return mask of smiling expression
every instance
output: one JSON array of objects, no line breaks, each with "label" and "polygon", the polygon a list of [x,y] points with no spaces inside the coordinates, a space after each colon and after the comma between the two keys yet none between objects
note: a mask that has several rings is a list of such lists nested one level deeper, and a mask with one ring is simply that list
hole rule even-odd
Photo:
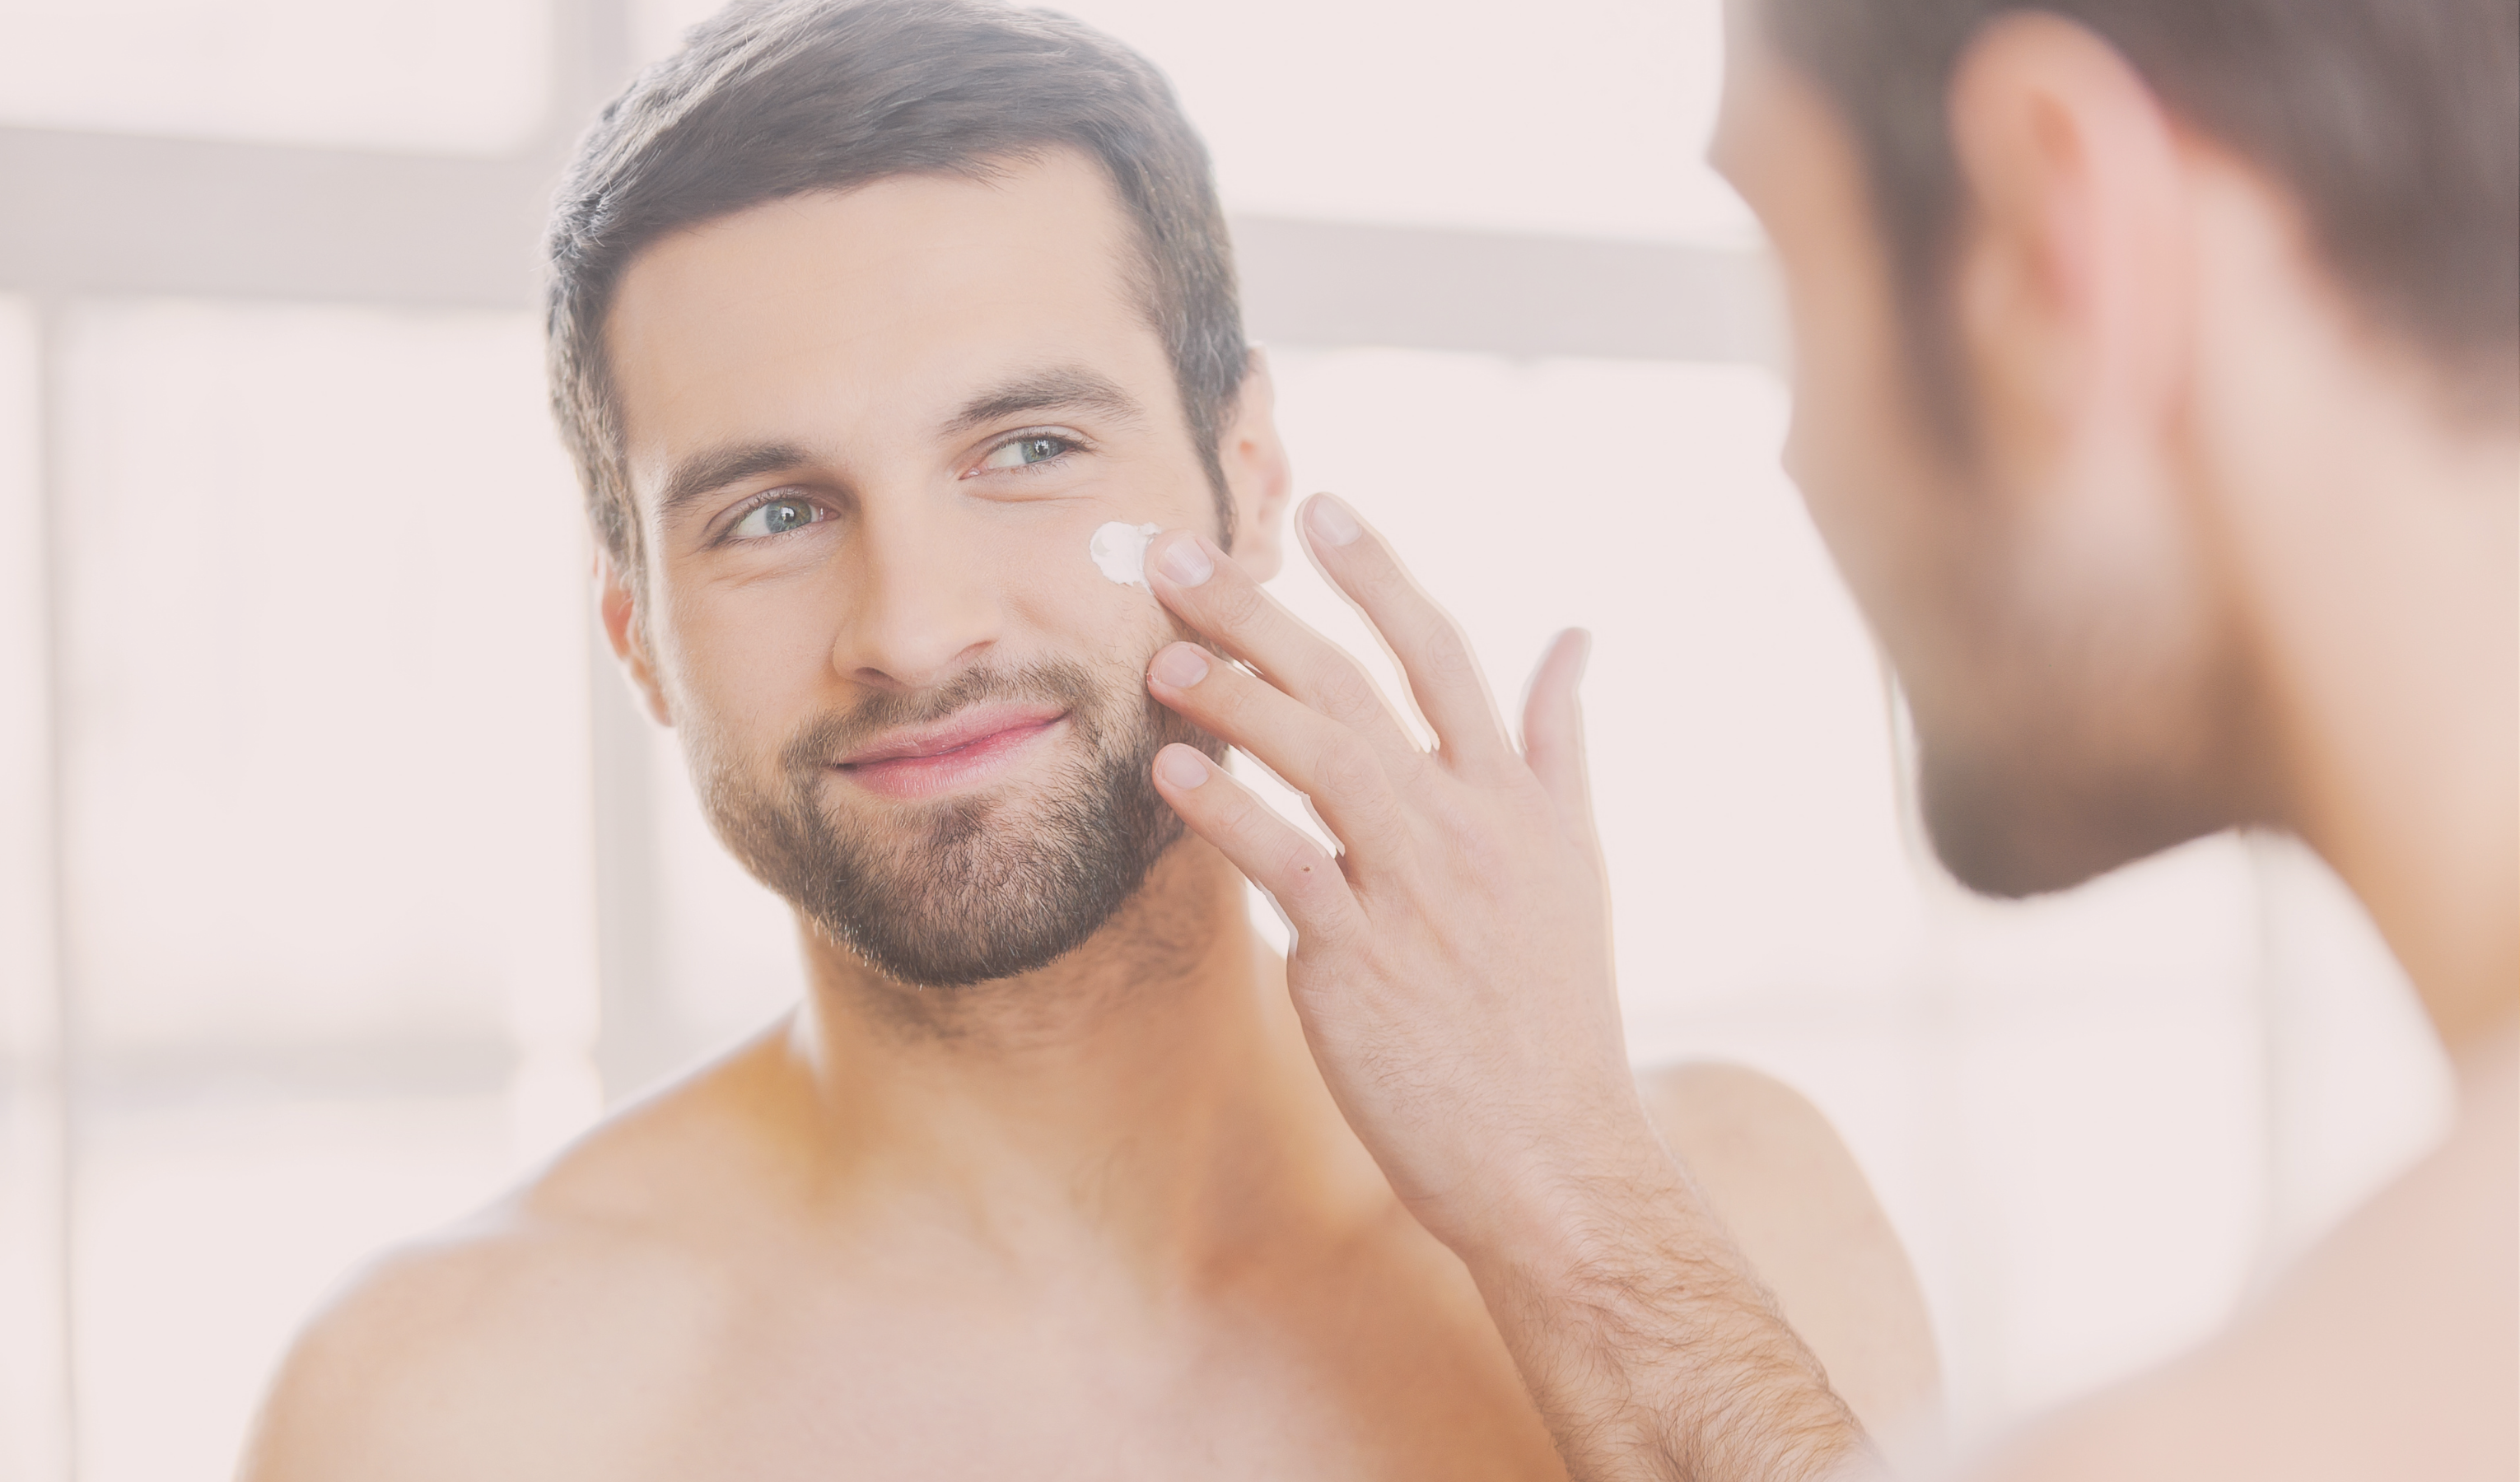
[{"label": "smiling expression", "polygon": [[[1138,246],[1105,176],[1085,157],[1057,150],[990,177],[909,176],[760,205],[677,234],[647,249],[624,275],[607,336],[645,562],[639,572],[610,572],[607,621],[653,710],[676,727],[720,834],[756,873],[884,970],[911,980],[961,981],[1021,969],[1035,954],[999,944],[972,962],[910,961],[927,938],[986,935],[998,916],[1063,920],[1040,938],[1065,951],[1093,929],[1062,919],[1116,908],[1178,829],[1146,783],[1146,761],[1180,726],[1144,695],[1144,662],[1176,629],[1147,592],[1105,581],[1085,555],[1093,530],[1112,519],[1215,530],[1217,505],[1163,346],[1131,287]],[[889,955],[851,922],[826,919],[837,891],[865,904],[914,903]],[[800,878],[836,870],[869,874],[853,883]]]}]

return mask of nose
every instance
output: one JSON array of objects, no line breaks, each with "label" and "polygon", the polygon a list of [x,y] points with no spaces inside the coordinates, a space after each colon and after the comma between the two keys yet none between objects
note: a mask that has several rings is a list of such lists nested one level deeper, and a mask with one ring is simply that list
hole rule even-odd
[{"label": "nose", "polygon": [[834,640],[833,670],[853,683],[879,690],[906,691],[933,688],[966,666],[999,638],[1005,612],[999,586],[984,562],[972,559],[972,544],[955,528],[953,511],[922,500],[888,501],[867,498],[851,562],[851,599]]}]

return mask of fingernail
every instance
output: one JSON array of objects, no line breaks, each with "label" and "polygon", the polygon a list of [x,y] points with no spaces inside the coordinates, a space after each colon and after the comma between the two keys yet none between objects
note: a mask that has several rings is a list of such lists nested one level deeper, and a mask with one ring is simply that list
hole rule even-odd
[{"label": "fingernail", "polygon": [[1209,769],[1204,758],[1189,747],[1176,744],[1167,747],[1159,754],[1156,765],[1162,780],[1179,788],[1187,789],[1198,787],[1207,780]]},{"label": "fingernail", "polygon": [[1363,532],[1361,524],[1344,505],[1334,497],[1326,494],[1318,496],[1310,503],[1308,516],[1312,530],[1317,539],[1330,546],[1344,546],[1356,540]]},{"label": "fingernail", "polygon": [[1169,547],[1162,560],[1163,571],[1176,584],[1183,587],[1197,587],[1213,575],[1214,567],[1195,537],[1180,539]]},{"label": "fingernail", "polygon": [[1159,652],[1152,661],[1150,672],[1155,679],[1171,688],[1184,689],[1193,687],[1205,678],[1210,668],[1202,651],[1193,645],[1174,644]]}]

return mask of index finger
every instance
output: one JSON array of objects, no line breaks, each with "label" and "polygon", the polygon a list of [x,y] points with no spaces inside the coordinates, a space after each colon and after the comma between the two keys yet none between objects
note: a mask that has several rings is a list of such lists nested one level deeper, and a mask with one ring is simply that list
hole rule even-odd
[{"label": "index finger", "polygon": [[1333,495],[1317,493],[1298,514],[1307,547],[1326,578],[1357,607],[1399,663],[1414,700],[1438,739],[1441,756],[1457,767],[1486,771],[1518,761],[1466,633],[1413,578],[1385,539]]},{"label": "index finger", "polygon": [[1178,531],[1159,536],[1149,549],[1146,569],[1150,586],[1167,606],[1222,651],[1252,666],[1268,682],[1307,707],[1352,728],[1379,749],[1420,755],[1418,744],[1366,670],[1352,655],[1295,616],[1203,536]]}]

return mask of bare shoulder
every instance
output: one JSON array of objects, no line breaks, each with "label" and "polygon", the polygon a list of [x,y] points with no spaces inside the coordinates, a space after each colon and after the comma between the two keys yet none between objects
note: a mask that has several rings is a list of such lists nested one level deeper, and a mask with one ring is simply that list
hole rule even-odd
[{"label": "bare shoulder", "polygon": [[1690,1062],[1653,1069],[1640,1075],[1640,1090],[1662,1137],[1689,1171],[1792,1325],[1828,1370],[1832,1384],[1871,1431],[1932,1429],[1939,1405],[1939,1367],[1923,1297],[1907,1254],[1868,1182],[1833,1126],[1808,1099],[1770,1075],[1732,1063]]},{"label": "bare shoulder", "polygon": [[247,1482],[393,1482],[460,1476],[486,1482],[639,1478],[655,1462],[651,1441],[672,1422],[667,1397],[690,1394],[730,1303],[723,1254],[693,1238],[674,1211],[710,1206],[688,1143],[706,1140],[716,1089],[703,1078],[603,1124],[518,1190],[459,1226],[385,1253],[346,1281],[303,1328],[267,1397],[242,1474]]},{"label": "bare shoulder", "polygon": [[1686,1061],[1641,1071],[1638,1084],[1665,1139],[1677,1138],[1729,1171],[1752,1155],[1763,1161],[1783,1154],[1810,1168],[1843,1162],[1848,1173],[1855,1168],[1832,1125],[1807,1098],[1772,1075],[1738,1064],[1720,1061]]},{"label": "bare shoulder", "polygon": [[2442,1147],[2353,1216],[2221,1337],[2178,1363],[2034,1428],[1982,1470],[1987,1482],[2075,1482],[2138,1475],[2170,1482],[2315,1482],[2387,1476],[2441,1482],[2507,1482],[2520,1472],[2520,1044],[2508,1044],[2465,1087],[2457,1128]]},{"label": "bare shoulder", "polygon": [[[638,1386],[641,1375],[625,1371],[656,1348],[634,1340],[654,1328],[675,1282],[638,1280],[637,1263],[591,1240],[526,1229],[491,1228],[455,1233],[389,1252],[352,1280],[301,1334],[267,1399],[244,1474],[251,1482],[443,1477],[564,1479],[602,1474],[596,1460],[613,1450],[595,1402],[608,1389]],[[589,1360],[608,1357],[609,1373],[590,1372]]]}]

